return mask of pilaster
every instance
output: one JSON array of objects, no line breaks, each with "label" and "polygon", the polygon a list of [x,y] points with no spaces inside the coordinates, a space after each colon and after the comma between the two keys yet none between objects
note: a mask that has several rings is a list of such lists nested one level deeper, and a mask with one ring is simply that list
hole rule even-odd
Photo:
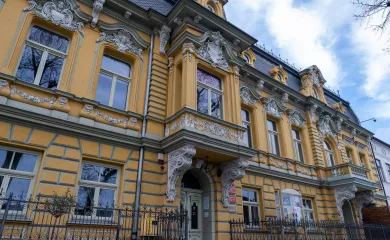
[{"label": "pilaster", "polygon": [[182,81],[181,108],[188,107],[196,110],[196,98],[197,90],[196,92],[197,80],[197,76],[196,71],[197,67],[195,53],[195,45],[192,43],[183,43],[183,52]]}]

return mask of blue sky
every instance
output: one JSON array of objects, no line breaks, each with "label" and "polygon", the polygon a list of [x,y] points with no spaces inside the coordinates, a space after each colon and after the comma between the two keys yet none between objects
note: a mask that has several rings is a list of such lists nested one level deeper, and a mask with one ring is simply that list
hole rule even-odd
[{"label": "blue sky", "polygon": [[[348,100],[361,121],[374,117],[378,120],[375,124],[371,121],[361,124],[366,128],[374,133],[376,137],[390,143],[390,55],[382,51],[387,45],[387,33],[381,36],[367,27],[367,23],[362,23],[354,18],[354,13],[360,11],[348,0],[231,0],[225,5],[226,19],[258,39],[258,43],[265,46],[299,68],[303,69],[312,65],[318,65],[327,81],[326,86],[339,91],[342,98]],[[381,19],[372,19],[374,23]]]}]

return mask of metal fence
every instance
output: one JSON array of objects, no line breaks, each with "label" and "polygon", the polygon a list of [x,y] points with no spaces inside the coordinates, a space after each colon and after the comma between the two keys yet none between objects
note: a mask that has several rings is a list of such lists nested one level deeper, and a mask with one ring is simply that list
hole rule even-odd
[{"label": "metal fence", "polygon": [[[188,225],[187,212],[180,212],[174,209],[144,207],[137,212],[132,207],[116,208],[83,206],[79,205],[67,205],[66,202],[56,201],[57,202],[39,200],[33,201],[20,200],[9,198],[0,198],[0,239],[45,239],[60,240],[64,239],[75,240],[138,239],[153,240],[151,239],[166,240],[187,239]],[[137,227],[133,228],[136,221]]]},{"label": "metal fence", "polygon": [[384,225],[347,224],[342,222],[332,221],[326,221],[316,222],[312,221],[276,220],[249,222],[245,222],[242,220],[234,220],[230,222],[230,230],[231,240],[290,240],[390,240],[390,226]]}]

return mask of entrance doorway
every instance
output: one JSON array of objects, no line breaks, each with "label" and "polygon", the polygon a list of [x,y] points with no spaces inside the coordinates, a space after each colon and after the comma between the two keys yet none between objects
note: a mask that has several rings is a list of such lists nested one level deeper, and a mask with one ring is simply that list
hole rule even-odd
[{"label": "entrance doorway", "polygon": [[183,176],[181,181],[180,204],[181,210],[186,210],[188,213],[188,240],[211,240],[215,239],[214,216],[213,197],[214,197],[212,184],[210,179],[206,173],[194,168],[187,171]]},{"label": "entrance doorway", "polygon": [[355,223],[353,213],[352,207],[350,201],[345,201],[342,207],[344,220],[345,223],[351,224]]}]

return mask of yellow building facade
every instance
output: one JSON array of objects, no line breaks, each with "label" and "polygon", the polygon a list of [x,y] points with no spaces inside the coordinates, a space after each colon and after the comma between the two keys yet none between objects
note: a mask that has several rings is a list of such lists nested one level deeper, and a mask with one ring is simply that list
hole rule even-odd
[{"label": "yellow building facade", "polygon": [[257,40],[226,21],[223,8],[227,1],[185,0],[175,1],[77,0],[0,0],[0,111],[0,170],[2,195],[13,194],[22,198],[70,193],[81,203],[92,202],[96,205],[171,208],[187,209],[198,217],[199,224],[190,226],[190,239],[229,239],[229,220],[242,218],[246,221],[265,220],[272,218],[291,219],[361,221],[361,208],[369,204],[386,205],[369,145],[372,133],[361,127],[348,102],[324,88],[325,79],[316,65],[300,72],[255,44]]}]

